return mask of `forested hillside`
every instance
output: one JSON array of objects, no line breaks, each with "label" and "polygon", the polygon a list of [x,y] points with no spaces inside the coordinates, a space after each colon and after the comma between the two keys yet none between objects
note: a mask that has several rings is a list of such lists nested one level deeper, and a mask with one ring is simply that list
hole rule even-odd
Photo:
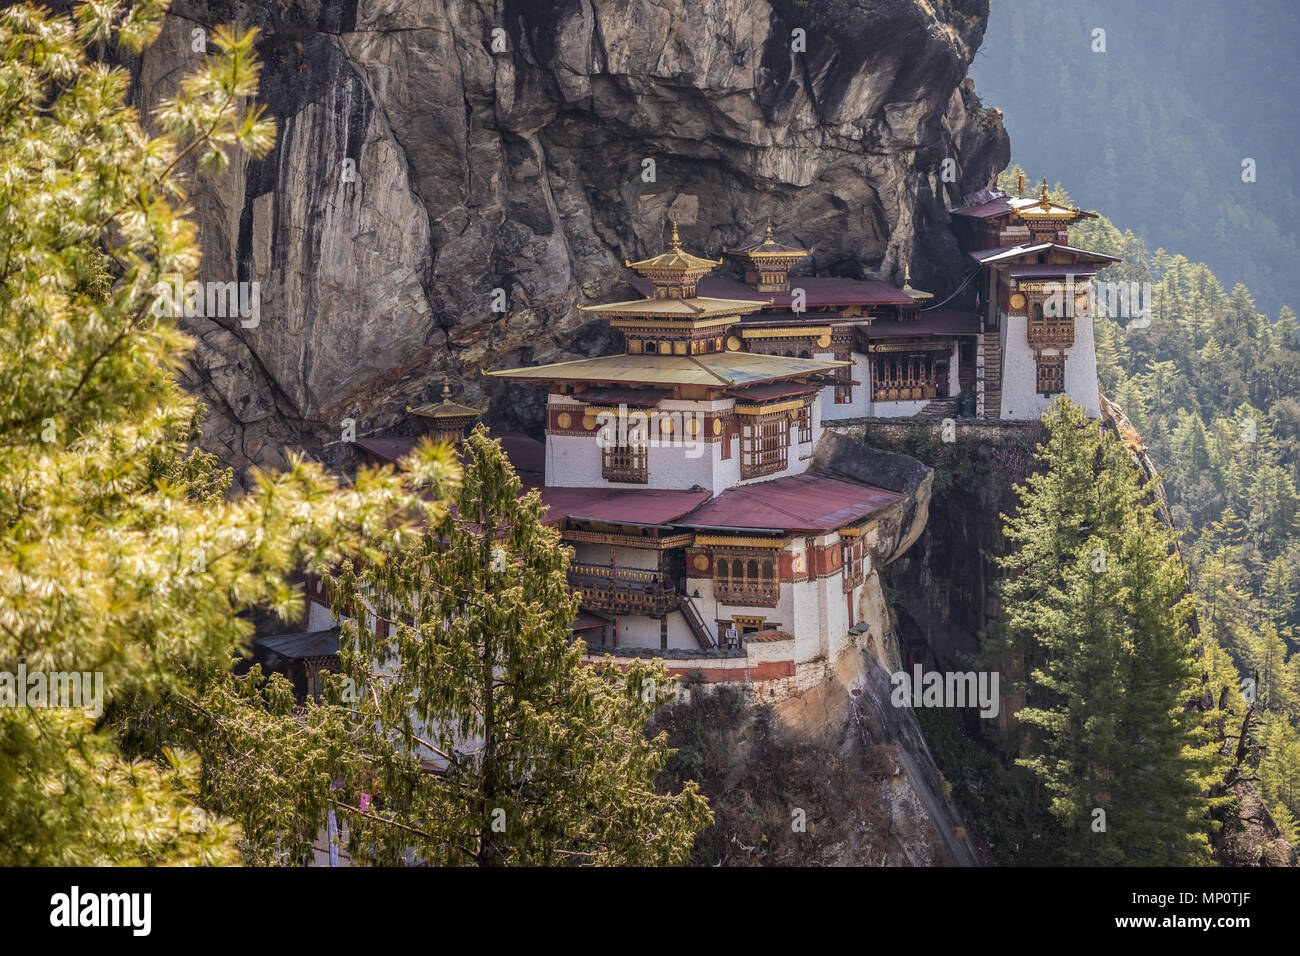
[{"label": "forested hillside", "polygon": [[[1178,251],[1253,289],[1271,316],[1285,303],[1300,302],[1300,277],[1292,267],[1300,250],[1295,237],[1300,201],[1291,172],[1300,144],[1300,82],[1293,67],[1293,39],[1300,24],[1300,7],[1289,0],[1141,0],[1081,0],[1069,4],[1043,0],[994,0],[989,28],[970,72],[984,100],[1001,108],[1017,154],[1031,176],[1070,183],[1081,206],[1108,210],[1150,243]],[[1255,160],[1256,182],[1242,182],[1242,161]],[[1104,30],[1105,52],[1097,51],[1095,30]]]},{"label": "forested hillside", "polygon": [[[1101,389],[1121,406],[1135,426],[1150,458],[1161,471],[1192,579],[1201,635],[1228,652],[1244,678],[1254,679],[1262,718],[1256,733],[1258,788],[1290,843],[1296,843],[1300,805],[1300,605],[1300,415],[1300,324],[1288,306],[1271,317],[1260,311],[1244,284],[1226,290],[1209,266],[1160,250],[1150,251],[1132,231],[1120,232],[1108,219],[1097,218],[1072,229],[1071,240],[1082,247],[1122,256],[1123,262],[1101,273],[1100,279],[1150,282],[1154,298],[1150,326],[1140,328],[1100,316],[1096,320]],[[1013,166],[999,182],[1010,189],[1021,170]],[[1072,199],[1058,186],[1053,197],[1060,201]]]}]

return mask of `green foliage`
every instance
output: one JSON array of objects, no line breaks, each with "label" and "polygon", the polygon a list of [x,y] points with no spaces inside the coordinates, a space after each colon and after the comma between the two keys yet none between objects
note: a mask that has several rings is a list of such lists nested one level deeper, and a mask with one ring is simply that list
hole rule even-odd
[{"label": "green foliage", "polygon": [[[1289,0],[1253,0],[1245,17],[1240,6],[1218,0],[1092,0],[1088,3],[1064,3],[1057,0],[1020,0],[992,4],[989,25],[970,72],[985,104],[1000,108],[1019,159],[1032,174],[1070,183],[1081,206],[1109,211],[1146,240],[1212,265],[1215,271],[1255,289],[1271,314],[1300,295],[1294,263],[1300,251],[1294,223],[1300,214],[1300,191],[1289,174],[1300,146],[1300,94],[1291,39],[1300,29],[1300,10]],[[1257,163],[1258,182],[1244,182],[1242,163],[1247,156]],[[1107,52],[1093,52],[1093,30],[1104,28]]]},{"label": "green foliage", "polygon": [[[30,4],[11,5],[0,18],[0,383],[0,672],[83,672],[101,675],[110,722],[83,708],[0,707],[0,864],[231,863],[238,831],[218,817],[200,813],[192,801],[214,769],[164,745],[193,735],[175,713],[227,668],[250,634],[242,611],[258,606],[296,615],[303,600],[288,578],[296,568],[322,570],[362,555],[377,561],[403,529],[436,514],[456,467],[445,449],[422,449],[406,473],[364,470],[344,489],[318,466],[294,457],[285,473],[257,475],[252,493],[227,498],[229,476],[192,447],[198,410],[173,379],[191,344],[172,319],[155,309],[154,286],[165,273],[193,274],[200,256],[186,218],[189,164],[219,171],[235,149],[261,156],[270,147],[273,127],[244,105],[257,93],[252,31],[216,31],[214,51],[155,117],[171,134],[152,136],[128,101],[129,75],[92,57],[89,48],[135,54],[159,33],[163,3],[83,3],[64,16]],[[129,727],[151,746],[134,761],[123,756],[121,731]],[[241,751],[228,774],[247,761]],[[179,825],[188,814],[202,825]]]},{"label": "green foliage", "polygon": [[[434,865],[664,865],[684,863],[697,832],[712,820],[707,803],[691,781],[674,794],[655,791],[654,782],[671,754],[663,734],[647,739],[646,720],[670,699],[675,685],[661,665],[634,659],[624,672],[611,663],[590,667],[568,628],[579,605],[565,578],[571,552],[543,521],[539,495],[527,493],[500,448],[480,427],[464,444],[464,479],[449,510],[384,563],[345,567],[329,580],[335,612],[341,616],[341,674],[327,678],[326,700],[295,714],[286,681],[262,683],[257,673],[235,680],[205,701],[215,740],[226,757],[267,740],[292,748],[292,757],[216,785],[223,807],[242,823],[257,860],[303,861],[331,806],[347,827],[349,852],[357,863],[393,865],[416,859]],[[375,808],[359,810],[361,792],[375,794]],[[212,759],[218,769],[232,761]]]},{"label": "green foliage", "polygon": [[[1007,575],[1001,587],[1004,631],[990,646],[1022,680],[1028,704],[1018,715],[1027,732],[1018,762],[1042,780],[1046,807],[1062,830],[1058,862],[1100,865],[1183,865],[1208,862],[1206,789],[1223,771],[1204,716],[1188,705],[1202,695],[1184,566],[1177,552],[1175,535],[1162,522],[1122,444],[1089,421],[1083,409],[1063,397],[1043,416],[1050,435],[1040,451],[1045,468],[1017,488],[1021,506],[1004,528],[1013,550],[999,561]],[[1099,809],[1106,815],[1104,832],[1094,826]]]},{"label": "green foliage", "polygon": [[[1175,524],[1185,532],[1184,556],[1190,569],[1201,628],[1207,643],[1228,651],[1242,679],[1258,674],[1261,707],[1291,713],[1290,734],[1300,746],[1300,719],[1295,716],[1295,674],[1300,674],[1300,609],[1296,597],[1300,589],[1300,407],[1295,385],[1300,379],[1300,327],[1292,310],[1284,305],[1273,323],[1257,310],[1250,292],[1240,284],[1227,292],[1208,266],[1160,250],[1150,253],[1140,239],[1099,216],[1072,229],[1075,244],[1124,256],[1125,261],[1102,272],[1100,279],[1153,282],[1155,304],[1149,328],[1123,328],[1106,317],[1096,319],[1099,373],[1103,386],[1140,431],[1148,455],[1161,469]],[[1285,793],[1268,776],[1276,771],[1263,745],[1251,758],[1264,794]],[[1009,189],[1020,169],[1014,166],[1000,178],[1000,187]],[[1286,818],[1300,817],[1300,804],[1287,803]],[[1069,198],[1059,186],[1053,195],[1064,202]]]}]

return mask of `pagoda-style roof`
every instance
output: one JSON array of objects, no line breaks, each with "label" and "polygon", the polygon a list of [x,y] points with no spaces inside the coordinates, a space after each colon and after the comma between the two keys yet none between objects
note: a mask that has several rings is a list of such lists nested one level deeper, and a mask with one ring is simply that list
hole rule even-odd
[{"label": "pagoda-style roof", "polygon": [[697,280],[722,263],[721,259],[715,261],[695,256],[682,250],[675,219],[673,220],[671,237],[668,250],[656,256],[635,262],[625,261],[625,265],[653,282],[656,297],[665,298],[689,297],[694,295]]},{"label": "pagoda-style roof", "polygon": [[1092,218],[1094,214],[1084,213],[1077,207],[1069,207],[1054,203],[1049,199],[1047,183],[1044,177],[1041,186],[1040,193],[1037,199],[1017,198],[1010,201],[1011,207],[1021,219],[1033,221],[1056,221],[1068,224],[1086,218]]},{"label": "pagoda-style roof", "polygon": [[442,395],[442,401],[438,403],[429,403],[414,407],[407,406],[407,412],[421,417],[443,421],[462,419],[472,419],[483,413],[484,409],[475,408],[451,401],[450,385],[444,381]]},{"label": "pagoda-style roof", "polygon": [[1034,256],[1052,250],[1060,251],[1080,257],[1082,261],[1113,263],[1121,260],[1117,257],[1052,242],[1041,242],[977,250],[969,253],[974,259],[984,265],[1007,264],[1017,261],[1027,256]]},{"label": "pagoda-style roof", "polygon": [[853,363],[828,360],[803,359],[736,351],[683,356],[659,354],[614,355],[484,373],[489,376],[522,381],[543,382],[582,382],[633,385],[668,386],[698,386],[728,388],[808,375],[826,374]]},{"label": "pagoda-style roof", "polygon": [[950,215],[975,219],[997,218],[1015,215],[1023,219],[1035,221],[1053,221],[1067,224],[1085,219],[1096,218],[1096,214],[1082,211],[1077,207],[1068,207],[1053,202],[1048,198],[1045,178],[1043,179],[1038,197],[1014,197],[1004,194],[997,194],[961,209],[951,210]]},{"label": "pagoda-style roof", "polygon": [[790,260],[790,265],[810,255],[810,250],[777,242],[774,236],[772,227],[769,222],[763,239],[734,249],[723,248],[724,254],[746,259],[761,260]]},{"label": "pagoda-style roof", "polygon": [[616,318],[640,318],[661,319],[697,322],[721,317],[736,316],[756,312],[766,305],[770,305],[773,300],[731,299],[693,296],[684,298],[649,298],[579,307],[581,311],[605,315]]}]

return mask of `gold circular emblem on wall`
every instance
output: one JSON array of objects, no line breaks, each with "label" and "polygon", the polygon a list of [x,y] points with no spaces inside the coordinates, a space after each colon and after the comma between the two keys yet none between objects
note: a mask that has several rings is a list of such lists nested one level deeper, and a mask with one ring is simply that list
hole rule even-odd
[{"label": "gold circular emblem on wall", "polygon": [[686,431],[691,436],[697,436],[701,430],[701,426],[698,419],[690,419],[686,424]]},{"label": "gold circular emblem on wall", "polygon": [[693,565],[696,570],[702,571],[707,569],[709,565],[708,558],[702,554],[697,554],[693,560]]},{"label": "gold circular emblem on wall", "polygon": [[831,342],[831,337],[829,333],[820,335],[817,341],[818,345],[824,348],[830,346]]},{"label": "gold circular emblem on wall", "polygon": [[728,337],[726,342],[726,346],[729,351],[736,351],[740,350],[742,343],[738,337],[733,335]]},{"label": "gold circular emblem on wall", "polygon": [[572,423],[572,418],[570,414],[566,412],[561,412],[557,418],[557,424],[560,429],[568,429]]},{"label": "gold circular emblem on wall", "polygon": [[582,424],[584,429],[589,431],[595,428],[596,424],[596,417],[590,413],[585,413]]},{"label": "gold circular emblem on wall", "polygon": [[722,434],[723,427],[721,419],[713,419],[712,429],[713,435],[718,436]]},{"label": "gold circular emblem on wall", "polygon": [[1026,296],[1020,293],[1016,293],[1011,296],[1010,302],[1013,309],[1022,309],[1026,306]]},{"label": "gold circular emblem on wall", "polygon": [[669,418],[660,418],[660,433],[669,434],[673,432],[673,421]]},{"label": "gold circular emblem on wall", "polygon": [[1074,304],[1076,312],[1086,312],[1088,305],[1088,299],[1087,295],[1079,295],[1074,299]]}]

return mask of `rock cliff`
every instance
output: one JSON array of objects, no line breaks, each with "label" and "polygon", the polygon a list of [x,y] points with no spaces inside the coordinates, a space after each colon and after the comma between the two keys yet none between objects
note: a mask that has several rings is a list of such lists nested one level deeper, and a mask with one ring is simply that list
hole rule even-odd
[{"label": "rock cliff", "polygon": [[189,320],[199,346],[186,380],[211,408],[204,443],[236,468],[277,462],[283,446],[301,446],[340,464],[348,451],[338,440],[344,418],[356,419],[358,435],[402,428],[405,405],[429,396],[447,376],[469,401],[489,402],[492,424],[527,428],[537,423],[541,397],[478,378],[481,368],[610,351],[618,343],[576,311],[576,305],[627,293],[622,259],[660,251],[666,214],[677,217],[687,246],[709,256],[755,235],[770,216],[781,233],[815,250],[809,271],[900,280],[906,262],[917,284],[947,294],[964,271],[945,206],[985,184],[1009,157],[999,111],[982,107],[965,75],[985,28],[989,0],[358,0],[353,2],[177,0],[160,41],[135,64],[138,104],[147,110],[169,95],[216,24],[237,21],[261,28],[262,98],[279,129],[275,150],[262,160],[238,159],[220,181],[195,183],[192,201],[204,254],[201,281],[259,281],[262,319],[255,329],[222,317]]}]

